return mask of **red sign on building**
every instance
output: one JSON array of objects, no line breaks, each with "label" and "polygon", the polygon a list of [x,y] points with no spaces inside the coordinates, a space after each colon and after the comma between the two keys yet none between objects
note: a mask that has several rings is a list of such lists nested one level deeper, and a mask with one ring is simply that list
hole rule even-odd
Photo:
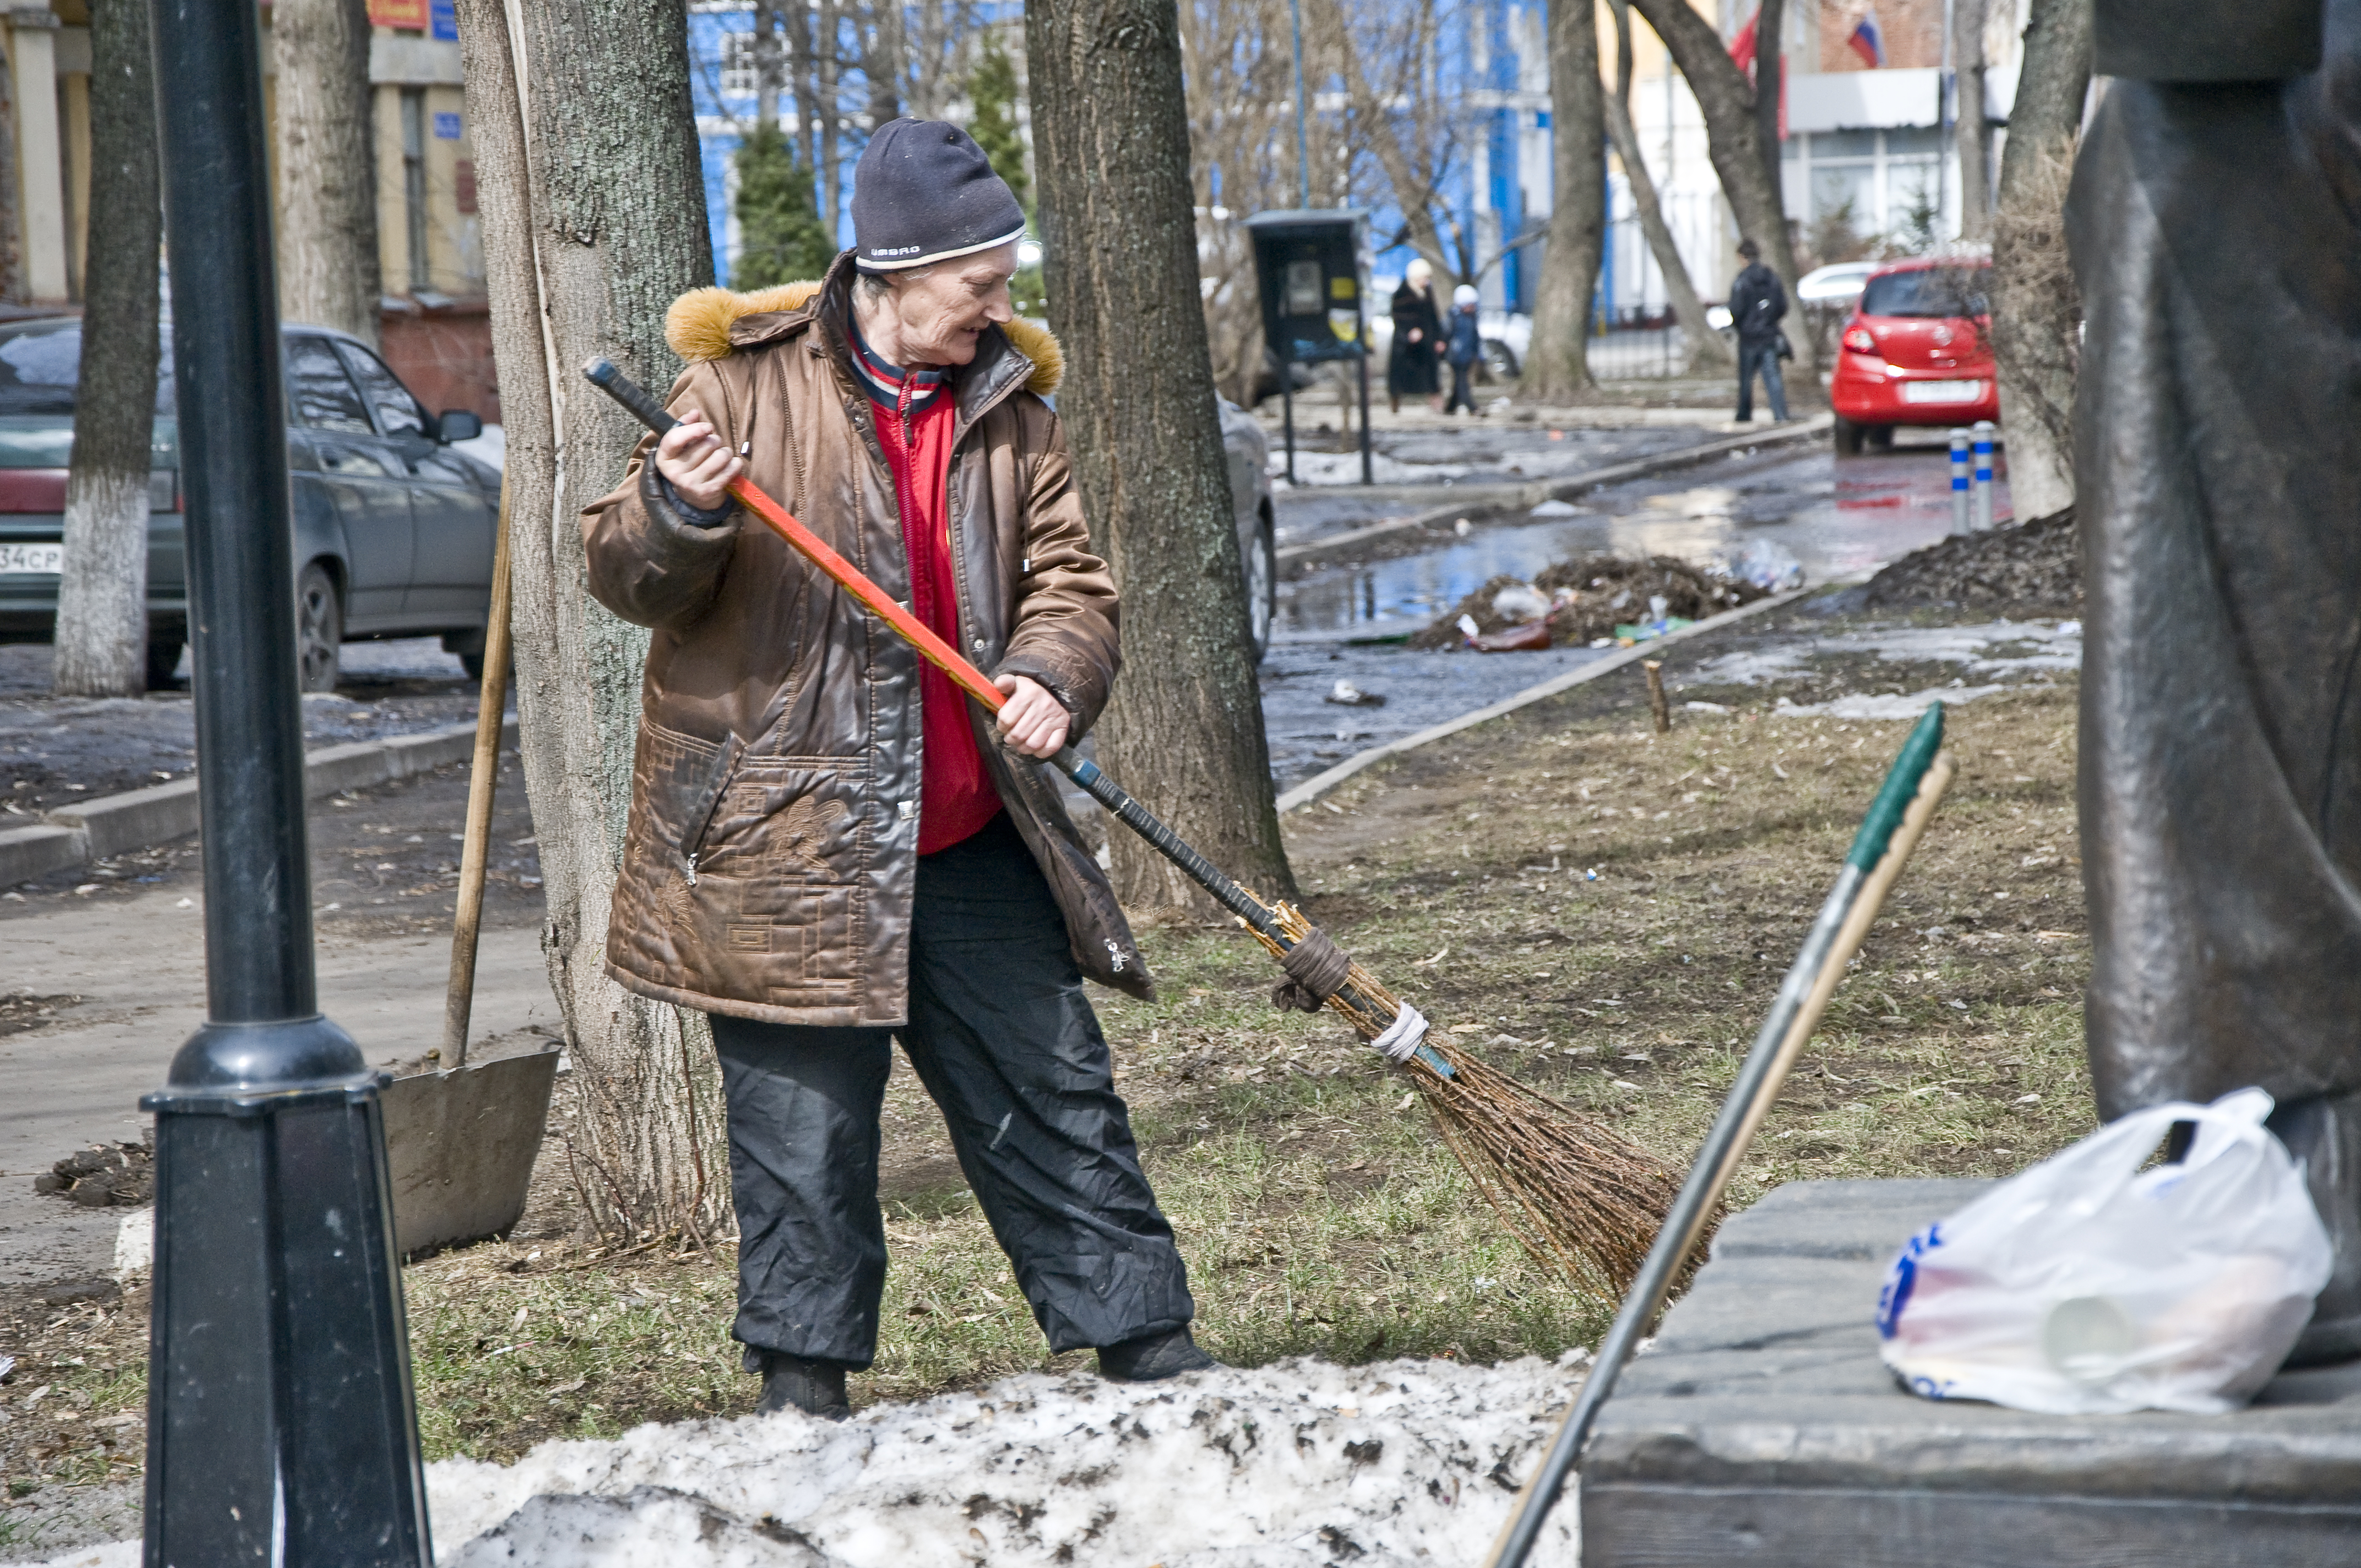
[{"label": "red sign on building", "polygon": [[367,0],[368,17],[371,25],[423,31],[430,27],[430,0]]}]

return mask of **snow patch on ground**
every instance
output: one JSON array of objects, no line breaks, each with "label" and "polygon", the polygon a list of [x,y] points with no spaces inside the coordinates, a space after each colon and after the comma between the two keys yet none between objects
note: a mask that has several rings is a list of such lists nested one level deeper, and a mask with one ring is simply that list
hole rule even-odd
[{"label": "snow patch on ground", "polygon": [[[1370,477],[1376,484],[1436,484],[1480,474],[1496,480],[1511,480],[1516,477],[1498,474],[1493,465],[1461,463],[1406,463],[1379,452],[1372,452]],[[1360,484],[1362,479],[1361,457],[1357,446],[1346,453],[1305,451],[1300,432],[1295,464],[1297,488]],[[1287,466],[1283,443],[1272,440],[1267,471],[1283,487]]]},{"label": "snow patch on ground", "polygon": [[[1949,663],[1976,674],[2013,675],[2080,669],[2082,630],[2079,620],[2015,622],[2004,620],[1978,625],[1949,627],[1875,627],[1729,654],[1706,662],[1686,678],[1694,684],[1754,685],[1787,678],[1805,670],[1813,657],[1830,653],[1868,652],[1893,663]],[[1969,700],[1955,694],[1945,694],[1946,700]],[[1834,711],[1828,705],[1804,711]]]},{"label": "snow patch on ground", "polygon": [[[428,1468],[432,1519],[444,1568],[611,1568],[661,1562],[668,1568],[891,1568],[971,1563],[1021,1568],[1065,1563],[1159,1563],[1164,1568],[1300,1568],[1476,1563],[1488,1549],[1576,1387],[1585,1352],[1552,1364],[1531,1358],[1490,1367],[1412,1359],[1346,1368],[1303,1358],[1253,1370],[1226,1369],[1148,1386],[1113,1384],[1088,1375],[1021,1375],[983,1390],[872,1409],[840,1425],[791,1415],[642,1427],[613,1442],[551,1442],[508,1467],[452,1459]],[[1562,1503],[1532,1562],[1569,1568],[1577,1561],[1573,1503]],[[49,1568],[133,1568],[137,1542],[55,1558]]]},{"label": "snow patch on ground", "polygon": [[1928,689],[1914,694],[1850,695],[1820,704],[1798,705],[1782,697],[1772,712],[1774,718],[1828,718],[1853,720],[1916,721],[1924,717],[1928,706],[1937,701],[1954,707],[2009,689],[2002,685],[1973,686],[1956,685]]}]

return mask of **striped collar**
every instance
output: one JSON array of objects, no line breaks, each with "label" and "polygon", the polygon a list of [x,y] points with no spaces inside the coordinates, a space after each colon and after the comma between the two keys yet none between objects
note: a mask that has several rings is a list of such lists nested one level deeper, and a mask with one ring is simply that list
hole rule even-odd
[{"label": "striped collar", "polygon": [[934,367],[907,369],[889,364],[869,347],[857,327],[847,320],[854,367],[873,403],[910,418],[927,411],[950,384],[947,367]]}]

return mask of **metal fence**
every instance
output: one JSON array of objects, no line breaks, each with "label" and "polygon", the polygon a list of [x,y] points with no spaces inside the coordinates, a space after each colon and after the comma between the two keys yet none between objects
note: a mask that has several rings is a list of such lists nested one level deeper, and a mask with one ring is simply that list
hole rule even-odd
[{"label": "metal fence", "polygon": [[1677,325],[1651,327],[1611,327],[1605,334],[1592,336],[1587,342],[1587,361],[1593,378],[1603,380],[1630,380],[1670,378],[1684,374],[1687,365],[1687,347],[1682,330]]}]

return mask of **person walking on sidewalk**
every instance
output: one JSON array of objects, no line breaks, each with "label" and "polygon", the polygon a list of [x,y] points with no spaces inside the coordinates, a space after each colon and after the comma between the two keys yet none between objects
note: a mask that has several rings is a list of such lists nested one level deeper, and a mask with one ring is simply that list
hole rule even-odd
[{"label": "person walking on sidewalk", "polygon": [[1780,360],[1788,349],[1780,323],[1789,307],[1784,287],[1775,272],[1760,260],[1760,247],[1752,238],[1741,241],[1737,251],[1746,263],[1735,280],[1728,305],[1738,337],[1738,393],[1736,419],[1742,423],[1752,419],[1752,382],[1759,368],[1773,420],[1784,422],[1788,418]]},{"label": "person walking on sidewalk", "polygon": [[1472,285],[1461,284],[1455,290],[1453,309],[1447,327],[1445,357],[1452,370],[1452,389],[1444,412],[1452,413],[1464,407],[1472,414],[1482,417],[1472,393],[1473,370],[1481,358],[1482,343],[1478,320],[1478,292]]},{"label": "person walking on sidewalk", "polygon": [[1404,280],[1390,297],[1391,336],[1388,364],[1388,392],[1390,410],[1398,414],[1403,396],[1424,397],[1437,411],[1441,411],[1437,373],[1443,347],[1440,315],[1432,285],[1433,269],[1423,258],[1415,258],[1406,267]]},{"label": "person walking on sidewalk", "polygon": [[[878,128],[855,170],[855,241],[819,280],[746,295],[700,289],[673,305],[667,336],[689,365],[667,400],[682,423],[636,450],[622,485],[584,514],[589,591],[618,616],[652,629],[627,839],[607,942],[607,970],[629,990],[708,1014],[722,1073],[740,1245],[736,1337],[763,1384],[757,1409],[846,1415],[845,1375],[873,1362],[887,1257],[877,1193],[882,1107],[895,1038],[945,1117],[956,1154],[1052,1352],[1095,1346],[1103,1375],[1146,1381],[1216,1365],[1193,1342],[1185,1266],[1147,1179],[1083,977],[1145,997],[1153,985],[1105,876],[1036,762],[1088,730],[1118,668],[1118,601],[1105,564],[1093,554],[1059,419],[1047,403],[1061,362],[1054,339],[1014,317],[1008,289],[1026,216],[977,144],[951,125],[902,118]],[[766,528],[743,523],[725,486],[743,471],[987,671],[1009,699],[995,723]]]}]

